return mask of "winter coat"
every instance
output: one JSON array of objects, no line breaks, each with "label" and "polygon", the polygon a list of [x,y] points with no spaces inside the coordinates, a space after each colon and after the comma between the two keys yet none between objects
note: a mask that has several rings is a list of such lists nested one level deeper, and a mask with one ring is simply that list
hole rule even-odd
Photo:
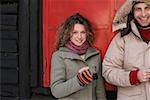
[{"label": "winter coat", "polygon": [[[129,76],[130,72],[136,69],[140,69],[141,70],[146,68],[150,68],[150,41],[148,44],[145,42],[144,42],[139,33],[135,23],[134,24],[134,20],[133,19],[130,23],[132,31],[128,34],[122,37],[121,38],[121,34],[119,31],[113,39],[109,46],[103,61],[103,75],[107,82],[108,82],[117,86],[118,86],[117,100],[150,100],[150,82],[146,82],[138,84],[132,85],[131,85]],[[131,11],[127,11],[130,9],[131,10],[132,5],[128,5],[130,4],[134,4],[130,2],[133,0],[127,0],[125,3],[117,13],[115,17],[113,25],[113,29],[114,31],[118,30],[118,31],[124,28],[126,28],[126,21],[127,14]],[[145,2],[150,3],[150,0],[136,0]]]},{"label": "winter coat", "polygon": [[[71,52],[68,48],[63,47],[58,50],[59,51],[54,52],[52,57],[51,76],[51,90],[53,95],[60,100],[105,100],[105,93],[103,81],[101,73],[101,67],[100,56],[98,50],[91,48],[88,49],[85,55],[85,59],[83,60],[80,56],[76,54]],[[98,80],[94,81],[90,84],[84,87],[79,85],[77,77],[78,70],[86,66],[90,66],[88,67],[96,66],[96,70],[98,74]]]}]

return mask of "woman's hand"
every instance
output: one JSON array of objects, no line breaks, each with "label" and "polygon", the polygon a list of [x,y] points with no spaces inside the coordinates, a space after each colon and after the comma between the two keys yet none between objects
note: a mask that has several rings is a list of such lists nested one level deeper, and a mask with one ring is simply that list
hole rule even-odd
[{"label": "woman's hand", "polygon": [[97,74],[95,70],[94,72],[88,67],[85,67],[81,68],[78,72],[78,73],[77,77],[81,86],[87,85],[91,83],[92,81],[97,79]]}]

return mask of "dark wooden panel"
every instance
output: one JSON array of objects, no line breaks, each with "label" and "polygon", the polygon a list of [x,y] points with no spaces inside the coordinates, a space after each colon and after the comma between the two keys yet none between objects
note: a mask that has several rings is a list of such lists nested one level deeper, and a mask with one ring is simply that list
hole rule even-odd
[{"label": "dark wooden panel", "polygon": [[17,41],[18,37],[18,32],[16,31],[1,31],[0,34],[0,39],[16,39]]},{"label": "dark wooden panel", "polygon": [[43,69],[44,65],[43,67],[43,41],[42,43],[43,39],[42,40],[43,36],[43,27],[42,29],[43,25],[43,13],[42,9],[43,5],[43,0],[39,0],[39,8],[38,6],[39,10],[38,13],[39,11],[39,20],[38,18],[39,21],[38,26],[39,24],[38,29],[38,33],[39,33],[38,37],[39,41],[38,40],[39,44],[38,42],[39,46],[39,52],[38,50],[39,57],[38,62],[39,60],[38,66],[39,64],[38,72],[39,70],[38,76],[39,74],[39,82],[40,86],[44,87],[43,86],[43,71],[44,73]]},{"label": "dark wooden panel", "polygon": [[0,3],[9,3],[7,2],[11,3],[14,3],[20,1],[18,0],[0,0]]},{"label": "dark wooden panel", "polygon": [[0,31],[16,31],[17,30],[17,26],[9,25],[0,25]]},{"label": "dark wooden panel", "polygon": [[0,20],[1,18],[0,24],[3,25],[17,25],[17,15],[0,15]]},{"label": "dark wooden panel", "polygon": [[30,27],[29,20],[29,0],[20,0],[19,3],[19,26],[18,24],[19,28],[19,84],[20,96],[21,100],[23,98],[30,98],[30,53],[29,49],[30,51],[29,40],[30,42],[29,37],[30,34],[29,29],[29,25]]},{"label": "dark wooden panel", "polygon": [[16,53],[0,53],[0,62],[1,60],[0,68],[11,68],[18,69],[18,54]]},{"label": "dark wooden panel", "polygon": [[[2,100],[18,100],[15,98],[10,98],[13,97],[17,97],[19,93],[19,91],[17,90],[19,90],[17,85],[1,85],[0,88],[0,96],[4,96],[2,97],[4,98],[5,95],[5,99],[1,99]],[[6,99],[6,97],[7,97],[7,98]]]},{"label": "dark wooden panel", "polygon": [[17,3],[13,3],[13,4],[8,3],[6,4],[0,4],[1,13],[0,11],[0,13],[3,14],[17,14],[18,10],[17,7],[18,9],[18,4]]},{"label": "dark wooden panel", "polygon": [[19,100],[19,98],[17,97],[0,97],[0,100]]},{"label": "dark wooden panel", "polygon": [[37,29],[38,31],[37,15],[38,16],[37,14],[38,10],[37,5],[38,1],[30,0],[30,8],[31,6],[30,13],[30,55],[31,59],[30,57],[31,61],[30,59],[31,69],[30,67],[31,73],[31,79],[30,77],[31,81],[31,86],[33,87],[37,86],[38,78],[38,60],[37,62],[38,58],[37,56],[38,52],[37,54],[38,50],[38,45],[37,41],[38,37],[37,39],[38,34]]},{"label": "dark wooden panel", "polygon": [[5,60],[18,60],[18,54],[16,53],[0,53],[0,60],[4,59]]},{"label": "dark wooden panel", "polygon": [[0,68],[13,68],[18,69],[18,61],[16,60],[3,60],[2,58]]},{"label": "dark wooden panel", "polygon": [[16,40],[1,40],[1,45],[0,43],[1,47],[0,51],[3,52],[17,52],[17,45]]},{"label": "dark wooden panel", "polygon": [[18,71],[14,69],[0,69],[1,75],[1,79],[0,83],[1,83],[5,84],[3,83],[7,84],[8,83],[13,84],[17,84],[18,82]]}]

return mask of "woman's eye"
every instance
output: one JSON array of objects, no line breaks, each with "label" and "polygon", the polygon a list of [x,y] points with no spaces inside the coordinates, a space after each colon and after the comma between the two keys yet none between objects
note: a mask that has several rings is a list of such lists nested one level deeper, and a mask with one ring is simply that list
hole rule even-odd
[{"label": "woman's eye", "polygon": [[86,34],[86,32],[85,31],[77,32],[79,31],[75,31],[71,33],[75,34],[79,33]]},{"label": "woman's eye", "polygon": [[87,33],[84,31],[80,33],[85,34]]},{"label": "woman's eye", "polygon": [[71,33],[75,34],[77,33],[79,33],[75,31]]}]

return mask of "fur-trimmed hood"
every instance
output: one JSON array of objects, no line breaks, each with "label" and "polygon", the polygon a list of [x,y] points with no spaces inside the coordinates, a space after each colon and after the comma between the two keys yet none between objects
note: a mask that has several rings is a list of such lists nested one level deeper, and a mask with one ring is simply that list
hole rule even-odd
[{"label": "fur-trimmed hood", "polygon": [[125,2],[117,12],[114,18],[112,27],[113,31],[113,32],[127,27],[127,18],[129,13],[131,12],[132,8],[133,5],[138,2],[143,2],[149,5],[150,5],[150,0],[126,0]]}]

